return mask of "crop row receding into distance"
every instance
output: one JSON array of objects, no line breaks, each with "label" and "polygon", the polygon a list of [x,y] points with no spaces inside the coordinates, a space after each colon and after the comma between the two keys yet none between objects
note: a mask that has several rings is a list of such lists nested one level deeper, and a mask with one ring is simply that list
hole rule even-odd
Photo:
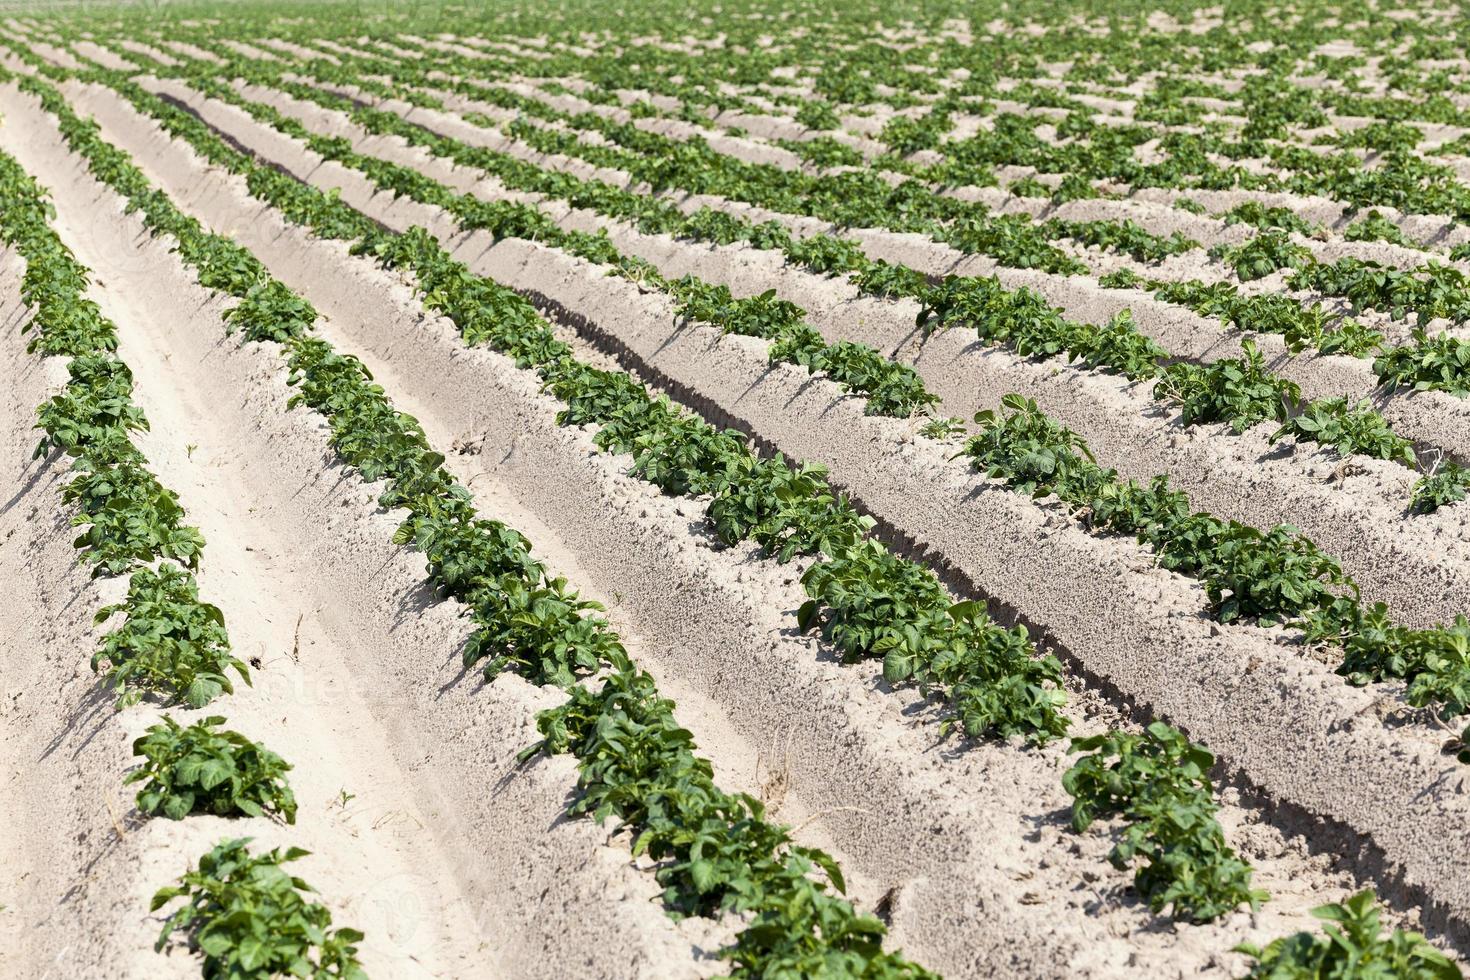
[{"label": "crop row receding into distance", "polygon": [[[108,855],[105,886],[147,926],[146,894],[177,875],[176,849],[206,854],[159,903],[205,959],[267,976],[304,951],[317,973],[747,975],[1330,975],[1344,957],[1364,956],[1395,976],[1458,976],[1452,960],[1380,913],[1455,953],[1470,923],[1456,857],[1470,833],[1460,780],[1470,662],[1466,652],[1460,340],[1405,332],[1398,315],[1457,323],[1461,281],[1422,260],[1434,206],[1459,214],[1455,187],[1409,192],[1386,178],[1328,187],[1307,158],[1271,150],[1309,116],[1250,130],[1267,101],[1247,91],[1247,131],[1276,173],[1233,183],[1323,222],[1336,219],[1303,193],[1361,202],[1397,189],[1402,207],[1320,233],[1197,187],[1136,211],[1107,181],[1163,182],[1160,170],[1086,171],[1107,207],[1055,219],[1023,202],[1047,185],[991,160],[1012,195],[942,187],[983,178],[966,111],[1022,95],[982,73],[909,101],[903,86],[822,90],[842,112],[806,122],[850,127],[850,180],[812,164],[775,64],[819,63],[822,86],[847,70],[798,32],[769,45],[763,68],[726,91],[665,44],[647,61],[691,71],[640,103],[605,52],[644,61],[641,17],[595,40],[489,43],[430,30],[359,37],[312,16],[286,28],[246,13],[231,29],[191,21],[163,34],[130,21],[9,20],[0,108],[10,194],[37,199],[25,171],[48,182],[60,234],[87,264],[65,274],[115,322],[120,354],[78,355],[46,438],[63,446],[62,407],[170,422],[141,445],[157,471],[212,543],[200,581],[233,624],[270,612],[231,639],[246,689],[154,670],[188,702],[166,720],[153,693],[107,719],[139,739],[136,805],[111,832],[148,861],[124,876]],[[163,557],[192,566],[200,537],[160,503],[143,523],[89,524],[107,575],[128,570],[107,529],[150,535]],[[911,58],[915,49],[844,15],[817,29]],[[1166,220],[1188,192],[1225,207],[1194,223],[1211,254]],[[63,796],[29,818],[19,854],[34,867],[50,813],[85,809]],[[59,630],[77,619],[65,576],[33,596]],[[88,944],[91,961],[147,963],[127,930]],[[343,867],[362,834],[388,875],[369,887]],[[297,768],[200,708],[213,695]],[[284,679],[333,689],[312,715],[274,686]],[[426,831],[431,855],[414,874],[405,835],[382,829],[409,822]],[[354,819],[355,785],[327,789],[335,772],[372,785],[373,819]],[[311,922],[351,921],[365,932],[273,929],[300,909]],[[264,866],[318,868],[319,900]],[[343,734],[369,716],[382,773]],[[859,103],[887,92],[897,113],[873,129]],[[76,505],[81,476],[28,487]],[[1322,904],[1345,938],[1326,943],[1305,913]],[[45,930],[24,940],[23,964],[55,954]],[[141,272],[177,293],[149,310]],[[761,116],[785,144],[731,129]],[[24,909],[40,909],[54,872],[27,892]],[[271,851],[234,843],[237,819]],[[589,72],[562,88],[547,64]],[[753,51],[725,36],[715,62]],[[1168,133],[1199,121],[1173,103]],[[1204,120],[1214,154],[1237,152]],[[1342,154],[1386,143],[1341,137]]]}]

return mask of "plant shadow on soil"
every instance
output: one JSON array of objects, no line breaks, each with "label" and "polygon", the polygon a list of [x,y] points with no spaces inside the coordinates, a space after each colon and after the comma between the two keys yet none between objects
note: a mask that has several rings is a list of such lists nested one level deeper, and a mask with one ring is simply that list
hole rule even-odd
[{"label": "plant shadow on soil", "polygon": [[1092,893],[1090,897],[1080,899],[1080,906],[1091,916],[1114,911],[1132,912],[1129,934],[1176,934],[1179,930],[1179,923],[1166,913],[1153,913],[1130,879],[1109,884],[1104,879],[1113,874],[1101,845],[1106,844],[1109,852],[1120,841],[1128,822],[1120,818],[1099,821],[1080,835],[1070,829],[1071,809],[1063,806],[1045,812],[1026,814],[1021,818],[1029,828],[1023,836],[1031,844],[1041,844],[1045,828],[1057,828],[1062,832],[1064,841],[1071,841],[1074,848],[1079,846],[1098,851],[1102,867],[1094,876],[1077,881],[1076,889],[1079,893],[1085,890]]},{"label": "plant shadow on soil", "polygon": [[[56,902],[58,907],[85,900],[88,887],[95,877],[94,871],[99,864],[119,849],[129,834],[141,828],[148,821],[129,801],[126,815],[120,818],[109,811],[113,824],[103,832],[103,839],[81,868],[82,874],[60,894]],[[77,837],[77,844],[85,843],[90,832],[85,831]]]},{"label": "plant shadow on soil", "polygon": [[115,714],[112,692],[104,678],[97,677],[88,686],[81,699],[68,710],[61,728],[54,733],[45,750],[41,753],[39,761],[49,758],[75,735],[84,731],[80,741],[71,752],[71,758],[76,759]]},{"label": "plant shadow on soil", "polygon": [[63,458],[64,454],[60,449],[41,457],[39,465],[35,465],[35,458],[28,462],[22,472],[22,480],[19,488],[0,508],[0,518],[7,514],[24,499],[37,489],[44,478],[53,475],[55,464]]},{"label": "plant shadow on soil", "polygon": [[929,738],[929,748],[946,761],[957,760],[986,740],[974,738],[952,732],[940,735],[940,726],[949,716],[948,704],[941,694],[933,691],[924,694],[915,684],[893,685],[883,677],[881,671],[872,672],[875,661],[866,659],[848,659],[813,631],[804,632],[794,625],[797,609],[789,608],[782,611],[794,624],[779,628],[778,635],[785,639],[805,643],[813,653],[817,662],[837,665],[846,671],[867,670],[873,673],[865,681],[866,687],[887,697],[907,698],[899,713],[911,729],[922,729]]}]

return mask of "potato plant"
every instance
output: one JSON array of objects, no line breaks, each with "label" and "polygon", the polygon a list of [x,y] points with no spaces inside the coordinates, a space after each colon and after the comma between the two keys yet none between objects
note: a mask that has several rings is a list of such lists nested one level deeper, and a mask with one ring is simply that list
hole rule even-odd
[{"label": "potato plant", "polygon": [[1314,909],[1312,915],[1326,923],[1319,934],[1301,932],[1271,941],[1265,948],[1247,944],[1236,948],[1253,959],[1247,980],[1321,980],[1348,975],[1395,977],[1407,980],[1459,980],[1462,976],[1460,968],[1419,934],[1395,929],[1385,936],[1373,893],[1367,889],[1340,903],[1330,903]]},{"label": "potato plant", "polygon": [[293,767],[274,753],[235,731],[219,729],[226,718],[213,714],[185,727],[167,715],[133,743],[133,753],[145,761],[126,778],[125,783],[143,783],[135,799],[141,812],[179,820],[195,812],[220,816],[260,817],[268,812],[277,814],[289,824],[294,824],[298,805],[284,775]]},{"label": "potato plant", "polygon": [[[654,200],[593,181],[583,181],[565,174],[550,175],[508,155],[474,147],[426,131],[391,113],[359,106],[312,86],[280,79],[277,74],[271,81],[296,95],[349,113],[355,121],[374,132],[395,134],[463,164],[486,170],[516,186],[561,196],[578,187],[570,202],[634,219],[645,230],[690,233],[699,239],[713,233],[715,241],[747,240],[759,247],[780,247],[797,265],[812,261],[805,245],[769,222],[757,227],[727,215],[696,220]],[[1293,351],[1313,347],[1323,352],[1367,356],[1382,348],[1382,336],[1349,319],[1330,326],[1318,307],[1302,308],[1286,297],[1226,294],[1208,302],[1160,289],[1157,296],[1191,303],[1198,312],[1253,330],[1282,334]],[[1124,317],[1103,326],[1081,325],[1058,319],[1044,337],[1021,334],[1016,345],[1024,353],[1061,353],[1086,367],[1121,367],[1130,377],[1150,374],[1169,353],[1119,323],[1131,323]],[[247,101],[231,89],[195,78],[193,83],[310,142],[313,147],[334,158],[363,166],[395,186],[414,187],[422,199],[460,208],[470,226],[484,227],[484,211],[433,188],[417,175],[374,162],[303,130],[298,122],[281,118],[274,110]],[[1230,213],[1271,229],[1302,230],[1282,216],[1282,209],[1251,209],[1244,205]],[[898,292],[890,275],[873,283],[878,295],[910,295],[927,304],[927,283],[906,279]],[[777,345],[776,353],[813,361],[813,335],[798,332]],[[596,260],[615,260],[605,242],[581,241],[574,234],[561,236],[574,252]],[[839,262],[852,270],[853,281],[865,289],[868,262],[850,249]],[[538,115],[546,112],[545,105],[496,91],[500,102]],[[644,280],[660,281],[645,265],[622,258],[620,267]],[[657,144],[657,136],[620,131],[632,147],[647,148]],[[880,411],[902,414],[912,401],[879,399]],[[237,70],[259,81],[271,71],[254,62]],[[557,236],[545,221],[518,233]],[[832,272],[831,260],[823,259],[810,265],[814,272]],[[504,234],[509,226],[497,218],[489,225]],[[987,338],[1006,342],[1010,335],[1000,330]],[[577,117],[578,124],[594,125],[590,119]],[[1101,230],[1106,222],[1093,222],[1089,227]],[[560,150],[572,148],[562,140]]]},{"label": "potato plant", "polygon": [[1215,757],[1163,722],[1153,722],[1140,735],[1116,731],[1073,739],[1069,751],[1084,753],[1063,776],[1063,786],[1073,798],[1071,824],[1074,832],[1085,832],[1096,819],[1121,816],[1127,823],[1109,857],[1120,870],[1138,863],[1134,884],[1155,913],[1168,907],[1175,918],[1203,922],[1215,919],[1244,904],[1256,910],[1268,895],[1251,887],[1252,871],[1225,842],[1223,831],[1214,816],[1216,810],[1209,773]]},{"label": "potato plant", "polygon": [[295,847],[252,854],[248,838],[221,841],[178,879],[178,883],[158,890],[152,898],[151,911],[159,911],[180,898],[185,903],[169,912],[155,947],[162,951],[175,933],[183,933],[204,956],[203,976],[253,980],[286,976],[325,980],[367,980],[356,953],[364,934],[352,928],[333,927],[331,911],[308,897],[314,889],[284,866],[309,854]]}]

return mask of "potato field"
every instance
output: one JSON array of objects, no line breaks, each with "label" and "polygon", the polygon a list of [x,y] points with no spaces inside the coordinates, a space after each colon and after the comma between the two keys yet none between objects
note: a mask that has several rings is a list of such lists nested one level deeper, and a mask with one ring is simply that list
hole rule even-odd
[{"label": "potato field", "polygon": [[0,3],[0,800],[0,976],[8,978],[865,978],[1427,980],[1462,977],[1470,929],[1470,16],[1450,2],[1092,0],[485,0],[469,3]]}]

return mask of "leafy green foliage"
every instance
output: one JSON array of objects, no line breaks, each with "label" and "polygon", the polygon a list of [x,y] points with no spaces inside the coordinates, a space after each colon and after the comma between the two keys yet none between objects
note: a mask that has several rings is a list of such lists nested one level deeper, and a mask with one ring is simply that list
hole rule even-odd
[{"label": "leafy green foliage", "polygon": [[1340,646],[1344,656],[1337,670],[1353,684],[1365,684],[1391,678],[1409,681],[1407,700],[1415,706],[1434,706],[1444,719],[1470,712],[1470,620],[1459,614],[1451,624],[1424,628],[1408,627],[1393,623],[1383,602],[1367,606],[1344,597],[1317,610],[1303,622],[1309,640],[1324,641]]},{"label": "leafy green foliage", "polygon": [[869,538],[845,553],[811,567],[801,580],[810,598],[798,611],[798,626],[804,630],[815,628],[848,660],[882,657],[885,677],[890,683],[917,682],[923,687],[945,687],[956,712],[946,727],[960,726],[970,737],[1023,735],[1038,743],[1063,734],[1069,722],[1061,712],[1060,665],[1053,656],[1037,658],[1023,629],[1006,630],[989,620],[977,602],[954,603],[931,572],[895,557]]},{"label": "leafy green foliage", "polygon": [[34,454],[38,458],[54,448],[80,460],[81,466],[116,465],[127,463],[141,465],[142,457],[131,444],[131,433],[148,430],[148,422],[141,409],[132,400],[132,373],[122,362],[107,354],[89,354],[72,357],[67,366],[69,381],[62,391],[37,408],[38,425],[44,434]]},{"label": "leafy green foliage", "polygon": [[1096,819],[1122,815],[1128,822],[1109,858],[1121,870],[1139,861],[1134,885],[1156,913],[1168,907],[1175,918],[1208,923],[1244,904],[1256,909],[1268,896],[1250,887],[1252,871],[1226,843],[1217,819],[1209,773],[1215,757],[1163,722],[1153,722],[1141,735],[1115,731],[1071,740],[1070,751],[1086,753],[1063,775],[1063,786],[1073,798],[1072,827],[1078,833],[1086,831]]},{"label": "leafy green foliage", "polygon": [[979,412],[975,420],[981,432],[967,442],[962,453],[989,476],[1004,478],[1014,490],[1040,496],[1051,493],[1097,528],[1132,534],[1157,550],[1162,566],[1203,581],[1215,618],[1222,622],[1245,618],[1269,623],[1287,621],[1330,605],[1349,583],[1337,563],[1287,525],[1264,531],[1202,513],[1190,514],[1188,497],[1170,489],[1162,476],[1146,487],[1120,481],[1115,471],[1097,466],[1083,440],[1043,414],[1035,401],[1009,394],[1002,402],[1009,415]]},{"label": "leafy green foliage", "polygon": [[246,290],[240,303],[225,314],[226,322],[233,328],[240,329],[248,341],[283,341],[303,334],[310,329],[316,318],[316,313],[311,304],[276,279],[268,278],[252,283]]},{"label": "leafy green foliage", "polygon": [[1299,268],[1311,260],[1311,253],[1306,247],[1293,242],[1286,232],[1273,229],[1261,233],[1241,244],[1234,246],[1217,246],[1210,251],[1211,257],[1221,260],[1232,268],[1241,281],[1250,281],[1261,278],[1284,268]]},{"label": "leafy green foliage", "polygon": [[[148,429],[147,418],[133,400],[132,372],[115,355],[116,329],[82,293],[88,286],[88,273],[62,244],[49,223],[52,213],[44,193],[7,154],[0,154],[0,236],[27,260],[21,298],[34,312],[29,327],[39,331],[29,350],[68,356],[68,381],[62,391],[38,407],[38,427],[44,431],[35,456],[56,450],[72,458],[72,479],[62,487],[62,500],[78,509],[70,523],[85,529],[73,542],[96,576],[132,573],[125,599],[96,613],[98,624],[121,612],[124,619],[102,638],[90,662],[119,696],[119,708],[151,696],[198,707],[233,689],[227,675],[231,668],[248,681],[245,665],[232,656],[221,612],[200,600],[191,569],[197,566],[204,542],[199,530],[186,525],[177,495],[160,484],[131,440],[132,433]],[[80,122],[49,89],[42,102],[67,112],[62,130],[96,150],[96,126]],[[114,153],[95,156],[93,165],[136,191],[138,174]]]},{"label": "leafy green foliage", "polygon": [[332,928],[332,915],[326,907],[305,897],[314,890],[303,880],[290,874],[284,865],[308,855],[302,848],[276,849],[256,855],[249,852],[249,838],[223,841],[200,859],[197,866],[185,872],[177,884],[160,889],[153,897],[150,910],[155,911],[182,897],[186,904],[169,913],[155,948],[163,950],[174,932],[183,932],[204,957],[204,976],[252,980],[286,975],[314,980],[367,980],[357,957],[357,944],[365,937],[354,928]]},{"label": "leafy green foliage", "polygon": [[1217,317],[1225,324],[1246,332],[1281,335],[1292,353],[1315,347],[1322,353],[1338,353],[1364,358],[1382,347],[1383,335],[1353,320],[1343,319],[1333,326],[1319,302],[1305,307],[1289,297],[1274,294],[1242,295],[1235,284],[1223,282],[1143,280],[1139,277],[1118,274],[1103,285],[1149,288],[1156,298],[1166,302],[1183,304],[1199,315]]},{"label": "leafy green foliage", "polygon": [[795,556],[838,555],[856,546],[874,524],[872,519],[860,514],[846,498],[835,493],[826,482],[826,467],[807,463],[793,467],[780,455],[768,460],[747,456],[732,460],[714,488],[708,516],[719,538],[730,546],[749,539],[784,563]]},{"label": "leafy green foliage", "polygon": [[115,326],[102,317],[95,303],[84,296],[90,277],[49,225],[54,212],[45,192],[9,154],[0,154],[0,232],[0,240],[16,248],[27,264],[21,285],[21,300],[33,312],[21,334],[35,334],[26,347],[29,353],[68,356],[96,355],[117,349]]},{"label": "leafy green foliage", "polygon": [[1255,960],[1248,980],[1327,980],[1339,977],[1391,977],[1406,980],[1461,980],[1461,970],[1419,934],[1395,929],[1385,937],[1372,890],[1365,890],[1342,902],[1322,905],[1311,914],[1327,923],[1320,935],[1301,932],[1274,940],[1263,948],[1247,944],[1235,948]]},{"label": "leafy green foliage", "polygon": [[859,243],[853,240],[836,238],[828,235],[813,235],[795,241],[784,250],[791,261],[820,274],[855,272],[865,268],[868,262]]},{"label": "leafy green foliage", "polygon": [[[821,136],[810,139],[794,140],[778,139],[776,144],[795,153],[812,166],[825,168],[841,166],[860,166],[863,162],[863,155],[852,147],[829,136]],[[812,127],[815,128],[835,128],[835,122],[833,127]]]},{"label": "leafy green foliage", "polygon": [[1124,267],[1098,277],[1098,284],[1105,288],[1127,289],[1144,287],[1148,281],[1132,269]]},{"label": "leafy green foliage", "polygon": [[1132,220],[1072,222],[1050,219],[1046,225],[1058,234],[1073,238],[1085,244],[1125,254],[1140,262],[1154,262],[1198,248],[1200,243],[1176,231],[1167,236],[1154,235]]},{"label": "leafy green foliage", "polygon": [[1370,357],[1384,350],[1385,337],[1383,333],[1369,327],[1354,319],[1342,319],[1334,329],[1324,330],[1315,341],[1319,352],[1325,355],[1338,354],[1360,358]]},{"label": "leafy green foliage", "polygon": [[1341,589],[1353,587],[1336,560],[1322,552],[1291,525],[1280,525],[1264,531],[1233,521],[1223,521],[1206,514],[1196,514],[1163,531],[1157,545],[1162,566],[1203,580],[1215,617],[1222,622],[1253,618],[1265,624],[1289,621],[1334,602]]},{"label": "leafy green foliage", "polygon": [[116,575],[156,558],[172,559],[190,568],[196,567],[205,540],[197,529],[183,524],[184,512],[175,493],[165,488],[136,461],[129,460],[114,466],[98,465],[84,459],[73,467],[79,474],[63,488],[63,500],[77,505],[80,512],[71,521],[87,529],[72,542],[81,551],[83,560],[94,563],[94,575]]},{"label": "leafy green foliage", "polygon": [[813,371],[822,371],[839,383],[844,390],[863,393],[867,398],[866,414],[904,417],[926,413],[929,408],[939,403],[939,398],[927,390],[918,374],[911,367],[891,361],[870,347],[845,341],[841,341],[799,356],[798,361]]},{"label": "leafy green foliage", "polygon": [[944,441],[963,435],[965,431],[965,424],[963,419],[956,417],[948,417],[946,418],[931,418],[919,428],[919,434],[927,438]]},{"label": "leafy green foliage", "polygon": [[1158,372],[1157,362],[1167,353],[1139,330],[1125,310],[1100,327],[1068,321],[1038,294],[1026,288],[1008,292],[993,278],[986,279],[948,276],[940,283],[925,289],[919,297],[922,306],[916,323],[927,332],[939,327],[972,326],[983,340],[1007,346],[1023,356],[1045,357],[1061,354],[1088,367],[1102,367],[1132,378],[1150,378]]},{"label": "leafy green foliage", "polygon": [[1316,291],[1326,295],[1346,297],[1355,309],[1387,312],[1397,321],[1414,312],[1417,325],[1422,328],[1435,318],[1445,318],[1456,324],[1470,321],[1470,281],[1457,269],[1432,261],[1424,266],[1408,271],[1392,268],[1376,262],[1344,257],[1331,264],[1312,262],[1305,265],[1288,278],[1290,288]]},{"label": "leafy green foliage", "polygon": [[1086,274],[1087,266],[1050,243],[1045,228],[1035,223],[1025,214],[995,215],[975,213],[960,217],[949,225],[941,240],[964,252],[977,252],[996,257],[1003,265],[1024,269],[1033,268],[1048,272],[1067,275]]},{"label": "leafy green foliage", "polygon": [[1330,446],[1343,456],[1358,454],[1395,461],[1411,468],[1417,467],[1418,461],[1412,442],[1393,432],[1384,418],[1365,400],[1352,406],[1342,397],[1316,400],[1302,404],[1299,413],[1289,417],[1271,437],[1273,444],[1287,434],[1301,441],[1313,441]]},{"label": "leafy green foliage", "polygon": [[[735,298],[726,286],[709,284],[688,276],[670,283],[670,289],[679,302],[676,315],[716,325],[726,331],[772,340],[771,359],[803,365],[811,372],[823,371],[846,390],[866,397],[866,413],[902,417],[925,412],[940,399],[926,390],[918,374],[910,367],[892,362],[870,347],[845,341],[825,345],[820,335],[803,323],[803,310],[777,297],[773,289],[752,297]],[[846,245],[833,238],[826,240],[835,245]]]},{"label": "leafy green foliage", "polygon": [[991,410],[981,410],[973,419],[981,431],[966,443],[964,452],[987,476],[1004,478],[1016,490],[1038,496],[1048,494],[1060,487],[1070,487],[1089,480],[1096,468],[1092,454],[1082,439],[1043,413],[1035,401],[1013,393],[1003,397],[1001,405],[1011,413],[1003,416]]},{"label": "leafy green foliage", "polygon": [[906,156],[916,151],[937,146],[947,127],[947,117],[931,115],[914,118],[903,116],[894,116],[884,126],[878,138],[896,154]]},{"label": "leafy green foliage", "polygon": [[574,753],[579,761],[579,795],[570,812],[592,816],[600,822],[613,817],[634,834],[633,854],[653,860],[665,907],[677,916],[748,913],[754,920],[721,955],[734,963],[736,976],[840,975],[919,980],[933,975],[880,948],[885,929],[877,919],[857,914],[841,896],[846,884],[837,863],[823,851],[794,843],[787,828],[767,822],[762,803],[745,794],[728,795],[715,786],[709,762],[696,756],[692,734],[676,725],[672,703],[658,695],[652,678],[624,663],[608,675],[598,692],[577,684],[564,704],[537,717],[542,740],[522,753],[523,760],[540,753]]},{"label": "leafy green foliage", "polygon": [[929,287],[928,279],[923,273],[905,266],[892,264],[881,259],[869,264],[866,268],[850,277],[850,282],[865,294],[882,298],[921,297]]},{"label": "leafy green foliage", "polygon": [[1390,389],[1409,387],[1416,391],[1438,390],[1460,398],[1470,396],[1470,342],[1451,337],[1445,332],[1431,338],[1423,330],[1417,330],[1412,345],[1390,349],[1375,360],[1373,368],[1381,384]]},{"label": "leafy green foliage", "polygon": [[1448,459],[1442,459],[1439,464],[1416,483],[1411,500],[1411,509],[1420,513],[1429,513],[1444,505],[1465,499],[1470,489],[1470,469]]},{"label": "leafy green foliage", "polygon": [[1011,181],[1005,188],[1009,193],[1018,197],[1043,198],[1049,198],[1053,190],[1046,184],[1041,181],[1034,175],[1028,175],[1019,179]]},{"label": "leafy green foliage", "polygon": [[116,613],[124,614],[124,621],[103,637],[90,662],[94,671],[100,671],[120,696],[120,706],[136,703],[146,694],[153,693],[197,708],[234,689],[226,673],[231,669],[248,682],[246,665],[231,655],[222,615],[217,607],[199,600],[197,583],[190,573],[165,563],[156,570],[142,568],[132,575],[125,600],[99,610],[95,619],[100,624]]},{"label": "leafy green foliage", "polygon": [[1370,210],[1366,215],[1350,224],[1343,234],[1346,241],[1384,241],[1410,248],[1418,248],[1417,244],[1410,240],[1399,227],[1375,210]]},{"label": "leafy green foliage", "polygon": [[1318,229],[1289,208],[1281,206],[1266,206],[1257,201],[1245,201],[1232,208],[1222,216],[1226,225],[1241,223],[1249,224],[1261,231],[1277,230],[1287,232],[1293,232],[1306,236],[1314,235]]},{"label": "leafy green foliage", "polygon": [[816,99],[803,101],[795,116],[796,121],[809,129],[816,130],[833,130],[839,128],[840,120],[833,108],[829,103]]},{"label": "leafy green foliage", "polygon": [[[408,511],[394,540],[423,549],[436,585],[469,604],[478,629],[465,651],[467,664],[489,658],[488,672],[512,665],[539,682],[573,687],[577,678],[611,667],[614,675],[631,669],[616,636],[559,580],[549,580],[522,537],[502,525],[475,517],[467,493],[447,474],[414,419],[395,410],[358,361],[290,328],[278,333],[267,319],[253,336],[280,343],[298,391],[291,404],[310,406],[329,418],[333,447],[367,478],[384,481],[383,505]],[[373,229],[353,249],[412,274],[427,305],[449,317],[467,336],[502,348],[540,373],[547,389],[565,402],[561,423],[599,425],[595,440],[601,448],[633,454],[635,472],[672,493],[709,492],[712,519],[721,500],[728,504],[715,523],[732,538],[747,534],[782,552],[871,547],[867,521],[827,494],[821,473],[756,465],[739,435],[717,430],[655,398],[625,375],[578,364],[522,299],[468,272],[420,229],[399,236]],[[692,846],[683,885],[667,894],[672,904],[704,906],[723,866],[739,888],[760,886],[774,897],[727,953],[751,976],[781,969],[819,969],[825,964],[871,976],[927,976],[920,969],[881,949],[882,926],[823,889],[814,872],[841,886],[840,871],[819,853],[784,847],[782,833],[760,824],[758,811],[708,810],[670,846]],[[674,284],[687,315],[708,315],[726,327],[782,339],[801,334],[800,310],[769,295],[736,301],[727,291],[691,279]],[[943,675],[977,734],[992,728],[975,714],[998,704],[993,676],[1015,687],[999,659],[989,658],[986,678],[970,677],[961,661]],[[186,138],[207,140],[193,121],[139,90],[127,89],[131,99]],[[464,206],[479,226],[510,235],[520,222],[541,228],[526,212]],[[1005,631],[1007,649],[1054,685],[1060,669],[1054,660],[1036,662],[1024,631]],[[711,834],[730,834],[731,862],[715,866],[702,857]],[[1053,686],[1036,694],[1045,721],[1056,726],[1062,693]],[[635,808],[640,790],[657,795],[659,783],[626,783],[620,774],[614,792]],[[607,241],[590,237],[562,239],[571,249],[607,259]],[[849,360],[830,369],[840,372],[872,363],[858,351],[839,349]],[[777,867],[789,882],[752,880],[745,870]],[[275,320],[290,323],[298,306],[271,303]],[[437,190],[406,180],[399,189],[441,200]],[[260,172],[249,159],[228,159],[227,165],[251,174]],[[271,200],[275,185],[257,180],[251,188]],[[781,480],[788,484],[784,500],[771,501]],[[811,345],[797,342],[792,353],[811,353]],[[320,201],[324,216],[342,204]],[[952,650],[933,643],[935,656]]]},{"label": "leafy green foliage", "polygon": [[292,767],[272,752],[235,731],[217,729],[226,722],[222,716],[209,716],[185,727],[167,715],[133,743],[133,755],[143,757],[144,763],[127,777],[126,783],[144,782],[135,799],[140,811],[149,815],[160,814],[176,821],[194,812],[222,816],[261,816],[268,811],[278,813],[288,823],[294,823],[298,805],[284,775]]},{"label": "leafy green foliage", "polygon": [[1203,365],[1181,362],[1168,366],[1153,390],[1155,399],[1169,398],[1179,403],[1184,425],[1227,422],[1237,434],[1262,421],[1284,421],[1300,398],[1300,389],[1295,383],[1272,374],[1265,366],[1264,357],[1250,339],[1242,341],[1243,358],[1223,359]]},{"label": "leafy green foliage", "polygon": [[1413,150],[1423,138],[1423,131],[1417,127],[1398,121],[1376,121],[1345,134],[1340,141],[1342,146],[1363,147],[1382,152],[1405,151]]},{"label": "leafy green foliage", "polygon": [[37,457],[54,447],[74,457],[74,479],[63,488],[63,499],[80,509],[72,523],[88,529],[73,543],[95,567],[94,574],[119,574],[160,557],[195,566],[204,542],[199,530],[185,526],[176,494],[164,488],[146,468],[146,461],[130,442],[130,432],[147,429],[147,420],[131,399],[132,379],[127,367],[110,355],[81,355],[68,364],[71,379],[63,391],[38,408],[39,426],[46,432],[36,450]]}]

